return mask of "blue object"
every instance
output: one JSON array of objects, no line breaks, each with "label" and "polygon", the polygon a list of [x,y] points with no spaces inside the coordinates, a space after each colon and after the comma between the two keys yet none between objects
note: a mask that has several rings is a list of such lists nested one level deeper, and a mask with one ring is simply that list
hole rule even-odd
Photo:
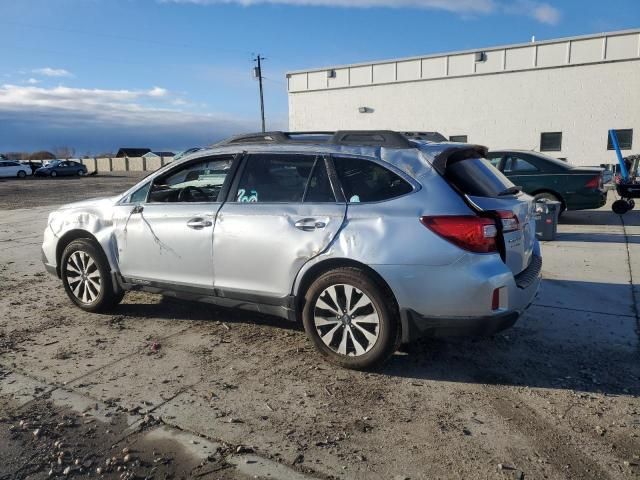
[{"label": "blue object", "polygon": [[619,145],[616,131],[612,129],[613,130],[609,130],[609,135],[611,139],[614,148],[616,152],[620,168],[622,179],[627,182],[629,178],[629,174],[626,167]]}]

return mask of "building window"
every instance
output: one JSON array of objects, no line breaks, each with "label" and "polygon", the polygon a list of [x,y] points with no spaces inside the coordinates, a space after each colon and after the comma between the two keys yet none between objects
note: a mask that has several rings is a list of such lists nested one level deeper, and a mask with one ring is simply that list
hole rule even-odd
[{"label": "building window", "polygon": [[468,139],[468,136],[466,135],[454,135],[449,137],[450,142],[463,143],[467,143]]},{"label": "building window", "polygon": [[[632,150],[633,129],[622,129],[620,130],[615,130],[617,137],[619,146],[621,150]],[[607,133],[608,142],[607,145],[607,150],[614,150],[610,135]]]},{"label": "building window", "polygon": [[562,132],[547,132],[541,134],[540,149],[541,152],[550,151],[561,151],[562,147]]}]

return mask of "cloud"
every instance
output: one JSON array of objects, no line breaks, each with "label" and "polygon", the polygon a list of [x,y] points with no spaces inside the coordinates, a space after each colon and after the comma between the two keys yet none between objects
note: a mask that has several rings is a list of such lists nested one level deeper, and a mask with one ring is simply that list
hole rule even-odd
[{"label": "cloud", "polygon": [[504,11],[509,14],[522,15],[530,17],[541,23],[549,25],[556,25],[560,22],[562,15],[559,9],[547,3],[539,2],[531,0],[519,0],[515,2],[504,6]]},{"label": "cloud", "polygon": [[168,91],[166,89],[159,87],[154,87],[149,91],[147,92],[149,96],[154,97],[165,97],[168,95]]},{"label": "cloud", "polygon": [[551,25],[556,25],[560,22],[561,14],[559,10],[552,6],[547,4],[534,5],[531,12],[531,16],[540,22]]},{"label": "cloud", "polygon": [[41,68],[32,70],[32,73],[52,77],[73,77],[72,73],[64,69],[60,68],[55,68],[45,67]]},{"label": "cloud", "polygon": [[551,5],[531,0],[518,0],[511,2],[504,0],[158,0],[162,3],[177,3],[203,5],[238,4],[247,7],[258,5],[273,4],[300,6],[357,8],[406,8],[440,10],[466,15],[502,13],[518,14],[528,16],[542,23],[553,25],[558,23],[561,17],[560,11]]},{"label": "cloud", "polygon": [[6,84],[0,86],[0,144],[4,150],[29,150],[49,148],[53,145],[70,145],[80,152],[104,150],[115,150],[124,144],[147,146],[151,148],[180,148],[197,145],[206,145],[232,134],[257,129],[257,121],[216,113],[197,113],[180,110],[170,106],[174,100],[171,93],[159,86],[146,90],[113,90],[72,88],[61,86],[50,88]]},{"label": "cloud", "polygon": [[30,78],[25,82],[31,85],[34,85],[40,83],[40,81],[34,78]]}]

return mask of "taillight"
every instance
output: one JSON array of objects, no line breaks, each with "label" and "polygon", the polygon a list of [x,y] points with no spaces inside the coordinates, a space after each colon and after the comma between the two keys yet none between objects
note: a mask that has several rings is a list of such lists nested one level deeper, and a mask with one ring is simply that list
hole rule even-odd
[{"label": "taillight", "polygon": [[593,189],[598,189],[601,187],[602,183],[602,176],[603,175],[599,174],[589,180],[585,185],[586,188]]},{"label": "taillight", "polygon": [[501,222],[502,226],[502,232],[505,233],[516,231],[520,229],[520,226],[518,218],[513,212],[500,210],[496,212]]},{"label": "taillight", "polygon": [[463,249],[476,253],[492,253],[497,251],[497,227],[493,219],[474,216],[424,216],[420,218],[421,223],[438,235]]}]

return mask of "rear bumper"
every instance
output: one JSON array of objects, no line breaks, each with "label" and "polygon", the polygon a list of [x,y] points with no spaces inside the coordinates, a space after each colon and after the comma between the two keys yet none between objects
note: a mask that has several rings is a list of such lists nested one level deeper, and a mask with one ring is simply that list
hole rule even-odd
[{"label": "rear bumper", "polygon": [[[392,275],[397,270],[379,266],[378,270],[394,292],[400,309],[402,326],[402,343],[409,343],[425,336],[446,336],[487,335],[511,327],[532,302],[540,286],[542,261],[537,243],[528,269],[515,276],[501,260],[499,256],[470,255],[464,264],[445,268],[403,267],[404,277]],[[499,307],[495,310],[492,304],[492,296],[495,289],[499,289]]]},{"label": "rear bumper", "polygon": [[407,343],[423,337],[483,336],[484,335],[490,335],[509,328],[515,324],[520,315],[520,312],[507,312],[492,316],[472,318],[430,318],[422,316],[413,311],[405,311],[403,317],[405,317],[403,324],[403,342]]},{"label": "rear bumper", "polygon": [[594,191],[587,194],[583,193],[577,193],[566,199],[566,206],[567,210],[574,210],[595,209],[600,208],[606,204],[608,191],[606,189],[601,191]]}]

